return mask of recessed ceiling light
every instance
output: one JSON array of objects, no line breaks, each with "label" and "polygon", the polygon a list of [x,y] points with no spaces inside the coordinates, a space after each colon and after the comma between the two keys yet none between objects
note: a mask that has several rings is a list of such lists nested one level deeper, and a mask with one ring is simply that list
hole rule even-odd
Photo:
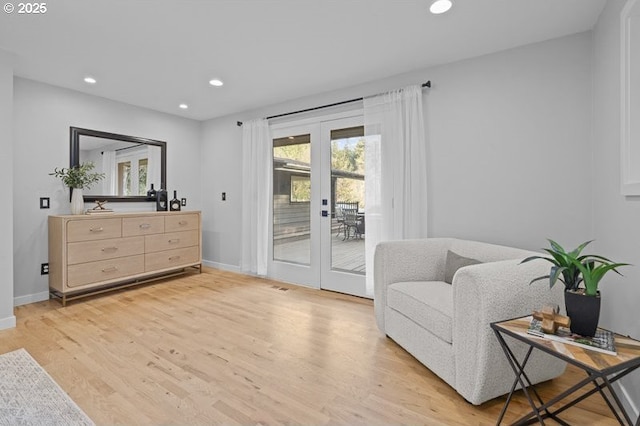
[{"label": "recessed ceiling light", "polygon": [[452,7],[452,3],[451,0],[434,0],[431,5],[430,8],[430,12],[433,14],[441,14],[446,12]]},{"label": "recessed ceiling light", "polygon": [[217,79],[213,79],[209,81],[209,84],[213,86],[218,87],[223,86],[224,83],[221,80]]},{"label": "recessed ceiling light", "polygon": [[89,84],[95,84],[97,82],[96,79],[90,76],[88,76],[84,78],[84,81]]},{"label": "recessed ceiling light", "polygon": [[184,109],[188,109],[188,105],[184,103],[181,103],[179,106],[179,108]]}]

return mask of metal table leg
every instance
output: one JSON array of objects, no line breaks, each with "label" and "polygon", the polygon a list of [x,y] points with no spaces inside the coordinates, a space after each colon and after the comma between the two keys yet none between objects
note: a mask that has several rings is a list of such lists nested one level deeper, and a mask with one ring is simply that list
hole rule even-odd
[{"label": "metal table leg", "polygon": [[[569,424],[557,417],[557,415],[597,392],[602,396],[611,411],[621,425],[633,425],[634,423],[625,409],[612,386],[613,383],[640,367],[640,364],[621,371],[610,379],[605,375],[593,374],[586,370],[587,377],[546,402],[541,399],[524,370],[534,347],[530,346],[521,364],[519,362],[499,331],[494,329],[497,338],[516,377],[498,419],[496,424],[500,426],[518,384],[520,385],[532,409],[530,413],[526,414],[514,422],[514,424],[530,424],[537,420],[540,424],[544,424],[544,418],[551,418],[563,425]],[[593,382],[594,388],[580,395],[553,411],[549,411],[550,407],[589,384]],[[540,405],[536,405],[528,390],[533,392]],[[610,392],[611,399],[604,393],[605,388]],[[634,424],[640,426],[640,415]],[[618,412],[622,413],[623,419]]]}]

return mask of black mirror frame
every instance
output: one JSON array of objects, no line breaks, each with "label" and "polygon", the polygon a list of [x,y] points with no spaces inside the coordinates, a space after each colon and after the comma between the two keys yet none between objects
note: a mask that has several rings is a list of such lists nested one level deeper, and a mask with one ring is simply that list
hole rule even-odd
[{"label": "black mirror frame", "polygon": [[[70,129],[70,167],[79,166],[79,139],[82,135],[122,141],[140,144],[159,146],[161,149],[161,181],[158,189],[162,189],[167,188],[166,181],[166,142],[151,139],[86,129],[72,126]],[[149,201],[146,196],[136,196],[84,195],[84,202],[106,201],[115,202],[145,202]]]}]

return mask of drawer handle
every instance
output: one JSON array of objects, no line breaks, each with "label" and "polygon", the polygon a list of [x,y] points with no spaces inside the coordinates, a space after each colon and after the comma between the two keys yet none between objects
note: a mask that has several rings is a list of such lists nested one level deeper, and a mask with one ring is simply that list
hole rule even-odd
[{"label": "drawer handle", "polygon": [[182,226],[189,224],[188,223],[188,221],[184,220],[182,220],[177,223]]},{"label": "drawer handle", "polygon": [[178,260],[182,257],[178,255],[179,256],[175,256],[169,257],[169,259],[167,260],[172,261]]},{"label": "drawer handle", "polygon": [[102,269],[102,272],[107,273],[119,271],[117,267],[109,267],[107,268]]},{"label": "drawer handle", "polygon": [[90,228],[90,232],[100,232],[104,231],[104,228],[102,227],[98,227],[100,228]]},{"label": "drawer handle", "polygon": [[102,248],[103,253],[104,252],[109,251],[117,251],[118,249],[119,248],[114,246],[112,247],[108,247]]},{"label": "drawer handle", "polygon": [[152,226],[148,223],[144,223],[139,225],[140,229],[148,229]]},{"label": "drawer handle", "polygon": [[167,240],[169,241],[167,242],[171,244],[175,243],[179,243],[180,241],[180,239],[178,238],[174,239]]}]

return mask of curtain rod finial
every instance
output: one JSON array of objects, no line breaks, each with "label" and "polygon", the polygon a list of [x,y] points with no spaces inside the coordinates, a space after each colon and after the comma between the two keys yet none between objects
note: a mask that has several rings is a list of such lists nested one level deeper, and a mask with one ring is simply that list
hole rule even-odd
[{"label": "curtain rod finial", "polygon": [[427,82],[422,85],[422,87],[426,87],[431,88],[431,82],[429,79]]},{"label": "curtain rod finial", "polygon": [[244,123],[240,121],[236,121],[238,122],[236,123],[238,127],[241,127],[243,124]]}]

